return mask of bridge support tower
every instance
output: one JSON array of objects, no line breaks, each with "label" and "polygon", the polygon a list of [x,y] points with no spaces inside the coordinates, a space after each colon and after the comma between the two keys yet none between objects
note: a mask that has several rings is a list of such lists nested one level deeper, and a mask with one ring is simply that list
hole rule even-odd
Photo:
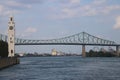
[{"label": "bridge support tower", "polygon": [[120,46],[116,46],[116,54],[119,58],[120,54],[119,50]]},{"label": "bridge support tower", "polygon": [[82,57],[86,57],[86,54],[85,45],[82,45]]}]

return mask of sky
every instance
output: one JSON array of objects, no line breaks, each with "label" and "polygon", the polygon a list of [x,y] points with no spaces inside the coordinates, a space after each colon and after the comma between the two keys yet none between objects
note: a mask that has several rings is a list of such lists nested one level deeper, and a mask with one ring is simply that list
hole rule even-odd
[{"label": "sky", "polygon": [[[114,41],[118,43],[120,43],[120,17],[120,0],[0,0],[0,33],[5,34],[7,34],[9,16],[12,15],[14,16],[16,33],[16,37],[22,38],[25,39],[40,39],[38,40],[45,39],[53,39],[68,36],[79,33],[83,31],[95,36],[106,39]],[[54,46],[16,46],[16,52],[51,52],[51,49],[56,48],[58,51],[73,52],[79,53],[81,50],[81,46],[56,46],[52,45]]]}]

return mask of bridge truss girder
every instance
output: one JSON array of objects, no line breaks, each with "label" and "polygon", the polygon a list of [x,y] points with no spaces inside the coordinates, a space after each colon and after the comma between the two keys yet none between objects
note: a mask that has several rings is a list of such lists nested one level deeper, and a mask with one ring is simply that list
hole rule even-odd
[{"label": "bridge truss girder", "polygon": [[[113,41],[107,40],[100,38],[96,37],[85,32],[81,32],[83,33],[80,33],[66,37],[56,39],[42,40],[38,40],[24,39],[15,38],[15,44],[19,45],[30,44],[40,44],[38,45],[42,44],[40,45],[45,44],[70,44],[70,45],[74,44],[72,45],[77,44],[92,44],[99,45],[97,44],[106,45],[113,45],[117,44]],[[7,43],[7,36],[5,35],[0,34],[0,40],[6,41]]]},{"label": "bridge truss girder", "polygon": [[107,40],[96,37],[84,32],[70,36],[56,39],[42,40],[36,40],[22,39],[18,39],[14,40],[17,41],[14,43],[19,44],[44,44],[44,43],[48,44],[46,43],[51,44],[53,43],[56,44],[54,43],[58,44],[56,43],[61,44],[59,43],[64,44],[62,43],[66,44],[64,43],[69,44],[73,44],[71,43],[76,44],[74,43],[83,44],[107,44],[105,45],[110,44],[108,45],[117,44],[113,41]]}]

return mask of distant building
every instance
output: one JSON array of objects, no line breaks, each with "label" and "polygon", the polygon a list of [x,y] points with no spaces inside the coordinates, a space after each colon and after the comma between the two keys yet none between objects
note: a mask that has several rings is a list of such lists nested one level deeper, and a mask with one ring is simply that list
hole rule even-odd
[{"label": "distant building", "polygon": [[57,51],[54,49],[52,49],[52,56],[56,56],[57,55]]},{"label": "distant building", "polygon": [[108,48],[108,52],[114,53],[116,51],[110,47]]},{"label": "distant building", "polygon": [[99,50],[105,53],[106,51],[106,49],[102,48]]},{"label": "distant building", "polygon": [[22,57],[24,56],[24,53],[20,53],[19,56]]},{"label": "distant building", "polygon": [[60,56],[64,56],[65,54],[62,52],[60,51],[56,53],[58,54],[56,55]]}]

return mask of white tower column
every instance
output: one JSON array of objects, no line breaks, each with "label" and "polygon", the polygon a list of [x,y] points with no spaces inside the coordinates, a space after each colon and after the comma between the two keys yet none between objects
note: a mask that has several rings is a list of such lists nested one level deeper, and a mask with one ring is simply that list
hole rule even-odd
[{"label": "white tower column", "polygon": [[8,52],[8,57],[14,57],[15,51],[15,24],[13,18],[14,17],[10,17],[8,24],[8,48],[9,54]]}]

